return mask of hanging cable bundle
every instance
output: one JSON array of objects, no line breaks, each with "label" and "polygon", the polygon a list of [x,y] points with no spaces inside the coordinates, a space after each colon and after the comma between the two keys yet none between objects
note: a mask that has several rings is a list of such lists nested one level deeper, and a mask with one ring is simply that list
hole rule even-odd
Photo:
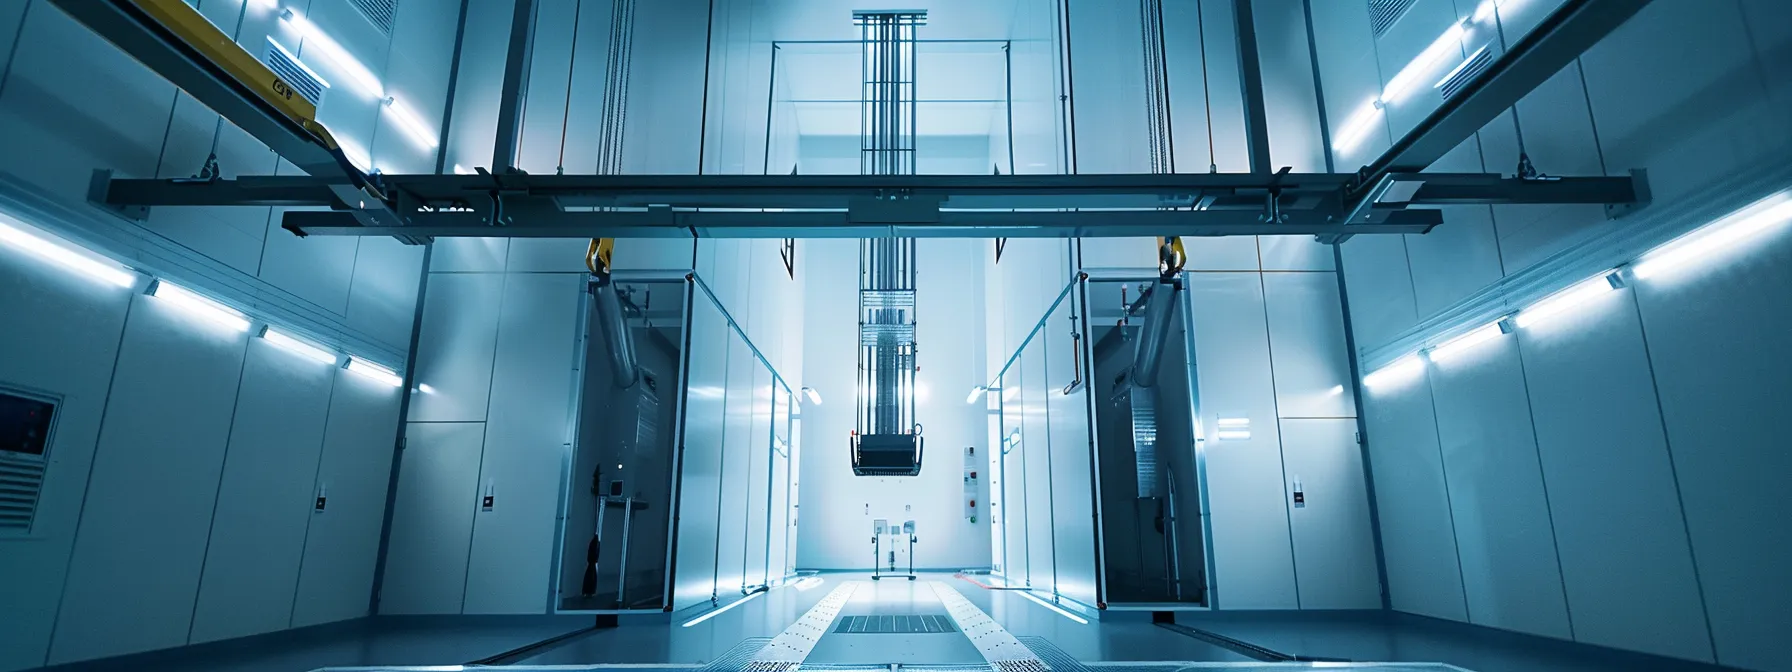
[{"label": "hanging cable bundle", "polygon": [[596,174],[612,175],[621,173],[627,111],[629,82],[632,66],[632,44],[634,28],[635,0],[614,0],[612,14],[603,103],[601,110]]},{"label": "hanging cable bundle", "polygon": [[1145,104],[1150,145],[1151,173],[1175,173],[1173,137],[1163,19],[1162,0],[1140,0],[1141,34],[1144,52],[1145,86]]}]

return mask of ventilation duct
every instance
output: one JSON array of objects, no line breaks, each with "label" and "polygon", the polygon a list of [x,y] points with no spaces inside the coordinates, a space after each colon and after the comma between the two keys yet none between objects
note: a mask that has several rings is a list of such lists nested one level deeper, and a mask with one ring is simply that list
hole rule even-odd
[{"label": "ventilation duct", "polygon": [[594,299],[598,327],[614,373],[613,382],[617,388],[630,388],[639,380],[639,369],[630,327],[616,286],[608,274],[597,274],[592,282],[591,289]]},{"label": "ventilation duct", "polygon": [[1145,305],[1143,322],[1135,348],[1132,369],[1132,380],[1135,386],[1147,389],[1156,385],[1166,340],[1175,317],[1175,299],[1181,288],[1179,280],[1161,280],[1151,285],[1143,298]]}]

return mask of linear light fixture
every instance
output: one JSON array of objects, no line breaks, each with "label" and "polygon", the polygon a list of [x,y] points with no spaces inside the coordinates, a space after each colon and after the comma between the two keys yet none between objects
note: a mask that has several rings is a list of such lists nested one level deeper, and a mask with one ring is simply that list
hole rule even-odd
[{"label": "linear light fixture", "polygon": [[475,170],[470,169],[460,164],[454,164],[452,168],[455,174],[466,175],[478,174]]},{"label": "linear light fixture", "polygon": [[1453,49],[1460,50],[1460,41],[1465,35],[1470,21],[1455,22],[1430,45],[1409,63],[1384,86],[1380,99],[1385,102],[1398,103],[1413,90],[1420,77],[1431,71],[1438,62]]},{"label": "linear light fixture", "polygon": [[1375,123],[1381,119],[1383,111],[1379,98],[1372,98],[1364,103],[1339,132],[1333,143],[1334,150],[1345,152],[1353,150],[1365,139]]},{"label": "linear light fixture", "polygon": [[251,325],[250,320],[242,313],[225,305],[163,280],[158,279],[150,285],[146,295],[157,298],[193,316],[238,332],[247,332]]},{"label": "linear light fixture", "polygon": [[1387,385],[1404,381],[1415,377],[1423,372],[1424,362],[1416,355],[1407,355],[1379,369],[1364,376],[1362,382],[1365,387],[1372,388],[1382,387]]},{"label": "linear light fixture", "polygon": [[1042,599],[1033,595],[1030,591],[1016,591],[1023,597],[1049,609],[1079,624],[1088,624],[1087,620],[1072,613],[1058,606],[1045,601]]},{"label": "linear light fixture", "polygon": [[439,144],[439,140],[435,133],[425,124],[419,116],[395,97],[384,98],[384,108],[406,134],[423,149],[435,149]]},{"label": "linear light fixture", "polygon": [[327,58],[336,64],[338,70],[344,74],[356,89],[369,98],[377,98],[383,94],[383,85],[375,75],[357,60],[343,47],[335,41],[304,16],[289,8],[282,11],[280,17],[306,40],[305,46],[316,47]]},{"label": "linear light fixture", "polygon": [[121,287],[134,287],[138,277],[135,273],[110,261],[103,261],[88,255],[70,245],[52,241],[11,225],[12,219],[0,214],[0,242],[79,273]]},{"label": "linear light fixture", "polygon": [[974,386],[965,400],[967,404],[974,404],[986,395],[990,388],[983,386]]},{"label": "linear light fixture", "polygon": [[1427,357],[1434,363],[1440,363],[1456,358],[1480,345],[1496,339],[1505,332],[1500,323],[1493,323],[1481,327],[1429,349],[1426,353]]},{"label": "linear light fixture", "polygon": [[436,394],[436,389],[427,384],[421,383],[416,386],[415,391],[426,394]]},{"label": "linear light fixture", "polygon": [[1527,328],[1584,303],[1612,291],[1620,284],[1616,272],[1609,271],[1590,279],[1577,283],[1538,302],[1520,311],[1513,320],[1519,328]]},{"label": "linear light fixture", "polygon": [[1243,440],[1251,439],[1250,422],[1249,418],[1218,418],[1216,437],[1220,441]]},{"label": "linear light fixture", "polygon": [[345,137],[336,137],[338,146],[350,163],[364,172],[371,172],[373,168],[373,163],[370,155],[366,149],[353,141]]},{"label": "linear light fixture", "polygon": [[358,374],[373,380],[389,384],[393,387],[401,387],[404,381],[395,371],[366,361],[357,357],[350,356],[346,367],[348,371]]},{"label": "linear light fixture", "polygon": [[688,628],[708,620],[737,607],[744,603],[761,596],[765,594],[765,590],[749,594],[729,604],[702,614],[683,623],[682,626]]},{"label": "linear light fixture", "polygon": [[303,357],[320,363],[334,365],[339,361],[335,353],[275,330],[271,325],[263,328],[261,337],[269,344]]},{"label": "linear light fixture", "polygon": [[806,386],[801,388],[801,390],[805,397],[812,403],[816,405],[822,405],[822,399],[818,392],[812,388]]},{"label": "linear light fixture", "polygon": [[1631,269],[1633,275],[1640,279],[1650,278],[1710,256],[1745,240],[1766,232],[1792,220],[1792,193],[1785,192],[1730,214],[1670,243],[1647,255]]}]

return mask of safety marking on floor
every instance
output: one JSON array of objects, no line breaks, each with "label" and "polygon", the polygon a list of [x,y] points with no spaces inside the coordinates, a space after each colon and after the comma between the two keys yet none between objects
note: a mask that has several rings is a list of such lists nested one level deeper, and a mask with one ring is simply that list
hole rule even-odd
[{"label": "safety marking on floor", "polygon": [[1033,651],[1022,644],[984,612],[955,590],[943,582],[929,581],[930,586],[946,608],[948,613],[996,672],[1045,672],[1051,669]]},{"label": "safety marking on floor", "polygon": [[756,654],[746,669],[752,672],[785,672],[799,665],[810,653],[820,638],[828,632],[830,626],[855,591],[863,582],[853,581],[840,584],[799,619],[784,630]]}]

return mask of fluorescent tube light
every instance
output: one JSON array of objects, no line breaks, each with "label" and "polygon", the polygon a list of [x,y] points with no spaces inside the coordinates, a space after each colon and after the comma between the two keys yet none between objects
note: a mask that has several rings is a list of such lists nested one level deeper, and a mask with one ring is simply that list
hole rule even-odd
[{"label": "fluorescent tube light", "polygon": [[682,624],[682,627],[688,628],[708,620],[714,617],[741,605],[746,602],[766,594],[763,590],[745,596],[729,604],[702,614]]},{"label": "fluorescent tube light", "polygon": [[822,405],[822,397],[813,388],[805,386],[801,388],[801,390],[806,398],[812,403],[818,405]]},{"label": "fluorescent tube light", "polygon": [[1409,93],[1420,77],[1428,72],[1453,49],[1460,50],[1460,42],[1467,30],[1465,22],[1456,22],[1398,73],[1384,86],[1380,99],[1385,102],[1398,103]]},{"label": "fluorescent tube light", "polygon": [[1404,381],[1415,377],[1423,372],[1424,362],[1417,355],[1408,355],[1362,377],[1362,382],[1365,387],[1372,388],[1380,387],[1390,384]]},{"label": "fluorescent tube light", "polygon": [[393,387],[402,387],[403,380],[395,371],[378,365],[373,364],[359,358],[351,356],[346,367],[348,371],[358,374],[373,380],[389,384]]},{"label": "fluorescent tube light", "polygon": [[420,383],[415,389],[415,391],[427,394],[436,394],[436,389],[429,385]]},{"label": "fluorescent tube light", "polygon": [[1366,102],[1350,119],[1340,131],[1333,141],[1333,149],[1342,152],[1347,152],[1356,148],[1367,136],[1369,132],[1382,115],[1382,109],[1378,100],[1372,98]]},{"label": "fluorescent tube light", "polygon": [[170,305],[201,319],[241,332],[247,332],[251,325],[250,320],[240,312],[222,304],[165,281],[157,279],[150,287],[147,294],[166,302]]},{"label": "fluorescent tube light", "polygon": [[314,361],[321,363],[333,365],[337,363],[338,359],[336,354],[314,345],[287,335],[274,329],[271,325],[264,328],[261,336],[267,343]]},{"label": "fluorescent tube light", "polygon": [[1456,338],[1434,347],[1427,351],[1427,356],[1434,364],[1456,358],[1482,344],[1495,339],[1504,333],[1498,323],[1492,323],[1476,329]]},{"label": "fluorescent tube light", "polygon": [[989,390],[989,388],[982,386],[974,386],[965,400],[967,404],[973,404],[986,395]]},{"label": "fluorescent tube light", "polygon": [[1049,609],[1079,624],[1088,624],[1087,620],[1072,613],[1058,606],[1045,601],[1035,596],[1030,591],[1016,591],[1023,597]]},{"label": "fluorescent tube light", "polygon": [[109,261],[103,261],[77,251],[69,246],[33,234],[8,224],[10,219],[0,214],[0,242],[74,271],[120,287],[134,287],[138,276],[130,270]]},{"label": "fluorescent tube light", "polygon": [[1792,194],[1783,193],[1726,216],[1660,248],[1646,256],[1632,268],[1632,273],[1639,279],[1649,278],[1709,256],[1749,238],[1763,233],[1792,220]]},{"label": "fluorescent tube light", "polygon": [[1550,317],[1561,313],[1592,299],[1613,291],[1614,287],[1611,277],[1614,273],[1608,272],[1574,285],[1522,310],[1513,320],[1517,327],[1526,328],[1534,325]]},{"label": "fluorescent tube light", "polygon": [[422,120],[419,116],[395,97],[387,97],[384,102],[384,108],[406,134],[423,149],[435,149],[439,144],[439,140],[434,132]]},{"label": "fluorescent tube light", "polygon": [[383,92],[383,85],[377,77],[357,60],[343,47],[331,38],[304,16],[288,8],[281,13],[281,18],[294,28],[305,40],[304,46],[311,46],[322,52],[324,56],[336,64],[338,70],[347,77],[354,87],[370,98],[379,97]]},{"label": "fluorescent tube light", "polygon": [[478,173],[474,170],[467,168],[460,164],[454,164],[452,169],[455,174],[466,175],[473,175]]}]

